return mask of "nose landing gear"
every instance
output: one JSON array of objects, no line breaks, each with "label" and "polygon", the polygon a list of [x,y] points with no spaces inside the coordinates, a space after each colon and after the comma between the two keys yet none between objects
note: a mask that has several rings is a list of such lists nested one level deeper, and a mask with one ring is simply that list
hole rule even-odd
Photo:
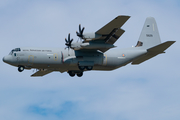
[{"label": "nose landing gear", "polygon": [[19,72],[22,72],[24,70],[24,66],[19,66],[18,69]]}]

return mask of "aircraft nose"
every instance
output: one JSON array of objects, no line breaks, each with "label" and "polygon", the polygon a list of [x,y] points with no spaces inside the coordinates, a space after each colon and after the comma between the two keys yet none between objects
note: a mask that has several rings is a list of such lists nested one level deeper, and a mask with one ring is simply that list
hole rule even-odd
[{"label": "aircraft nose", "polygon": [[3,58],[3,62],[8,63],[10,63],[12,60],[11,56],[6,56],[4,57]]}]

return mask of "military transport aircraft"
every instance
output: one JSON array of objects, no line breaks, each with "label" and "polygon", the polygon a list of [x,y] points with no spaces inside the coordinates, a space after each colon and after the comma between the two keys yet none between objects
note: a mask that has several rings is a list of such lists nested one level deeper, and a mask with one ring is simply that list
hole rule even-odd
[{"label": "military transport aircraft", "polygon": [[30,76],[43,76],[54,71],[60,71],[61,73],[66,72],[72,77],[76,75],[80,78],[82,76],[84,71],[98,70],[107,71],[113,70],[119,68],[128,64],[136,65],[141,63],[159,54],[164,53],[165,50],[172,45],[176,41],[169,41],[162,43],[161,42],[158,30],[155,19],[152,17],[148,17],[146,20],[136,46],[134,47],[123,49],[110,49],[116,47],[114,44],[125,31],[121,28],[126,21],[131,17],[129,16],[118,16],[110,22],[100,29],[93,33],[84,33],[84,28],[81,29],[81,25],[79,25],[79,32],[76,32],[77,35],[81,40],[77,42],[73,42],[73,38],[72,40],[69,33],[67,40],[66,38],[65,41],[66,49],[44,48],[28,48],[24,47],[20,48],[16,48],[11,51],[9,55],[5,56],[3,59],[4,62],[14,66],[18,67],[18,71],[21,72],[25,69],[35,69],[38,71]]}]

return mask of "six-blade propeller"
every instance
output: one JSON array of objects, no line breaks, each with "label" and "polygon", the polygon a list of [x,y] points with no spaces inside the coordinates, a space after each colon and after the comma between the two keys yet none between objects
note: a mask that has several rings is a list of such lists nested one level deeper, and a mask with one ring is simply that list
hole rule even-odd
[{"label": "six-blade propeller", "polygon": [[65,38],[65,43],[66,41],[65,45],[66,45],[68,49],[71,48],[71,44],[73,40],[74,39],[70,39],[70,32],[68,35],[68,39]]},{"label": "six-blade propeller", "polygon": [[[67,47],[69,51],[69,48],[72,48],[72,45],[71,47],[73,39],[70,39],[70,32],[68,35],[68,39],[65,38],[65,43],[66,41],[65,45],[67,46],[66,49]],[[79,24],[79,32],[76,31],[77,36],[81,38],[82,40],[84,36],[83,37],[83,32],[85,28],[83,27],[81,30],[81,24]]]}]

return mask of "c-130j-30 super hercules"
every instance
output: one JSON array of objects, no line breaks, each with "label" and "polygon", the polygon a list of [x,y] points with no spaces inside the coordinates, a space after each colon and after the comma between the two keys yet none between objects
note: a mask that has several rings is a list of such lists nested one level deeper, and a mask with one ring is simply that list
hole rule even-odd
[{"label": "c-130j-30 super hercules", "polygon": [[125,31],[121,28],[124,23],[131,17],[129,16],[118,16],[110,22],[100,29],[94,33],[83,33],[84,28],[81,29],[81,25],[79,25],[79,32],[76,32],[78,37],[82,38],[82,41],[72,43],[73,39],[70,39],[70,34],[68,35],[68,39],[65,39],[65,44],[68,49],[42,48],[17,48],[12,50],[9,55],[5,56],[3,59],[4,62],[14,66],[18,67],[18,71],[21,72],[25,69],[38,69],[38,71],[30,76],[43,76],[54,71],[60,71],[61,73],[66,72],[72,77],[76,75],[80,78],[82,76],[84,71],[97,70],[108,71],[113,70],[126,65],[130,63],[134,65],[139,64],[159,54],[164,53],[165,50],[172,45],[176,41],[169,41],[162,43],[161,42],[158,30],[155,19],[152,17],[147,18],[144,25],[140,36],[136,46],[134,47],[123,49],[118,49],[108,50],[115,47],[114,44],[118,39]]}]

